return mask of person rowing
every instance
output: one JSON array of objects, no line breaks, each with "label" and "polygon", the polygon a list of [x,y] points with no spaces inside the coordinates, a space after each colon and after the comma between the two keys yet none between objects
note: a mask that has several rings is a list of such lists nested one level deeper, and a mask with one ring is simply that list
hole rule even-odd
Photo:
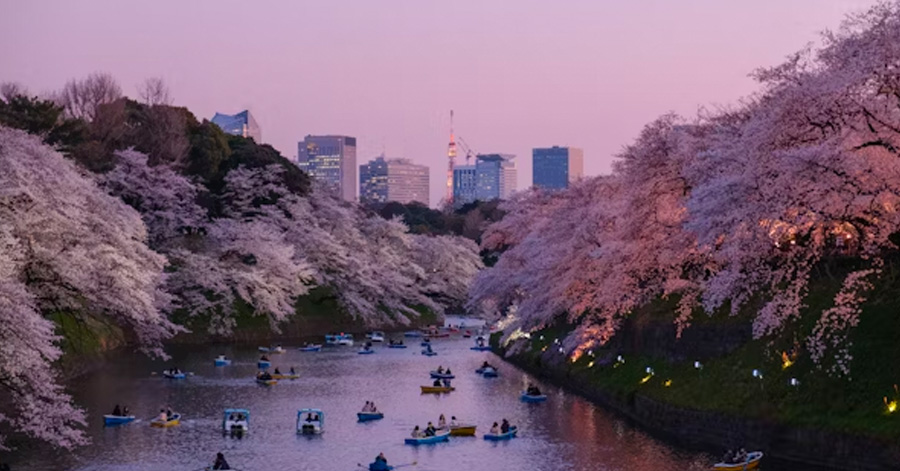
[{"label": "person rowing", "polygon": [[454,416],[451,417],[451,421],[450,423],[451,427],[454,427],[459,425],[459,422],[458,422],[456,417]]},{"label": "person rowing", "polygon": [[432,422],[428,422],[428,424],[425,430],[425,436],[429,436],[427,437],[433,436],[436,434],[436,430]]},{"label": "person rowing", "polygon": [[386,458],[382,452],[376,457],[373,463],[369,465],[369,471],[388,471],[392,469],[388,464]]},{"label": "person rowing", "polygon": [[440,379],[435,379],[433,383],[433,387],[441,387],[441,383]]},{"label": "person rowing", "polygon": [[290,369],[290,375],[296,375],[295,368],[292,366]]},{"label": "person rowing", "polygon": [[214,470],[231,470],[231,468],[225,459],[225,458],[222,452],[217,453],[215,461],[211,469]]},{"label": "person rowing", "polygon": [[260,358],[260,362],[261,361],[267,362],[270,361],[268,357],[266,355],[262,355]]},{"label": "person rowing", "polygon": [[274,374],[279,375],[281,375],[281,373],[278,367],[277,366],[274,370]]},{"label": "person rowing", "polygon": [[449,379],[442,379],[443,387],[448,388],[450,388],[451,382]]},{"label": "person rowing", "polygon": [[447,428],[447,422],[445,417],[444,414],[441,414],[438,420],[438,428],[441,429]]},{"label": "person rowing", "polygon": [[112,413],[113,416],[121,416],[123,415],[119,405],[117,404],[116,404]]},{"label": "person rowing", "polygon": [[440,365],[436,371],[437,374],[443,374],[444,370],[443,369]]},{"label": "person rowing", "polygon": [[527,395],[532,396],[538,396],[542,395],[540,390],[539,388],[535,386],[530,384],[527,389],[526,391]]},{"label": "person rowing", "polygon": [[500,427],[501,433],[508,433],[510,429],[510,425],[507,419],[505,418],[504,418]]},{"label": "person rowing", "polygon": [[499,426],[497,422],[494,422],[490,430],[490,434],[494,435],[498,435],[500,434],[500,430]]},{"label": "person rowing", "polygon": [[412,439],[413,438],[421,438],[423,435],[418,425],[416,425],[413,430],[411,434]]}]

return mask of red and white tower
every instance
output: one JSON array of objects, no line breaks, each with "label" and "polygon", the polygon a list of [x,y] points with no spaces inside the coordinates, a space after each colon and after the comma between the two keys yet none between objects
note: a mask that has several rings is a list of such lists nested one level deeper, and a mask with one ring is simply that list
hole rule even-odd
[{"label": "red and white tower", "polygon": [[450,110],[450,141],[448,145],[448,163],[447,186],[447,193],[446,198],[447,204],[452,206],[453,202],[453,181],[455,162],[457,152],[453,128],[453,110]]}]

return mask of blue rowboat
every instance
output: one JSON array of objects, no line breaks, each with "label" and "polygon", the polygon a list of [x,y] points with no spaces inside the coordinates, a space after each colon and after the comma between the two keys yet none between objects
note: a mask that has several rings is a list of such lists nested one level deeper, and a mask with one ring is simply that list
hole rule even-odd
[{"label": "blue rowboat", "polygon": [[383,412],[359,412],[357,414],[359,422],[362,422],[378,420],[385,418]]},{"label": "blue rowboat", "polygon": [[258,368],[263,369],[268,368],[271,366],[271,362],[269,361],[260,360],[259,362],[258,360]]},{"label": "blue rowboat", "polygon": [[404,443],[409,445],[413,445],[432,444],[447,441],[449,440],[450,432],[448,431],[442,431],[444,432],[439,432],[432,436],[416,438],[406,438]]},{"label": "blue rowboat", "polygon": [[408,348],[407,347],[407,345],[403,344],[391,344],[393,345],[388,345],[389,348],[402,349]]},{"label": "blue rowboat", "polygon": [[376,352],[372,349],[364,349],[358,351],[358,354],[362,355],[366,355],[375,353]]},{"label": "blue rowboat", "polygon": [[410,332],[405,332],[404,335],[406,337],[422,337],[422,333],[417,331],[408,331]]},{"label": "blue rowboat", "polygon": [[425,347],[426,347],[432,344],[431,343],[430,341],[424,341],[420,343],[420,346]]},{"label": "blue rowboat", "polygon": [[390,465],[385,464],[378,462],[373,462],[368,465],[368,471],[391,471],[395,469],[395,467]]},{"label": "blue rowboat", "polygon": [[323,345],[309,345],[311,346],[301,347],[298,350],[302,352],[316,352],[321,350],[322,346]]},{"label": "blue rowboat", "polygon": [[495,369],[491,367],[487,368],[484,368],[482,373],[484,378],[493,378],[498,377],[498,373],[496,369]]},{"label": "blue rowboat", "polygon": [[440,379],[455,379],[455,375],[451,374],[443,373],[439,373],[436,371],[432,371],[430,372],[430,376],[431,378]]},{"label": "blue rowboat", "polygon": [[109,426],[119,425],[128,423],[135,420],[135,416],[126,416],[108,415],[104,415],[104,425]]},{"label": "blue rowboat", "polygon": [[517,433],[517,427],[513,426],[514,427],[510,427],[509,431],[505,433],[495,434],[491,434],[489,433],[484,435],[484,439],[490,441],[498,441],[511,439],[515,437]]},{"label": "blue rowboat", "polygon": [[474,347],[470,347],[470,350],[477,351],[491,351],[491,347],[489,346],[472,346]]},{"label": "blue rowboat", "polygon": [[270,348],[268,347],[258,347],[258,351],[264,353],[268,353],[270,352]]},{"label": "blue rowboat", "polygon": [[183,372],[178,373],[174,373],[174,374],[167,371],[164,371],[162,374],[164,378],[171,379],[185,379],[187,375]]},{"label": "blue rowboat", "polygon": [[430,356],[436,356],[437,354],[437,352],[425,350],[423,350],[421,354],[423,355]]},{"label": "blue rowboat", "polygon": [[547,400],[547,395],[529,395],[524,391],[521,395],[521,399],[523,402],[534,403],[543,402]]}]

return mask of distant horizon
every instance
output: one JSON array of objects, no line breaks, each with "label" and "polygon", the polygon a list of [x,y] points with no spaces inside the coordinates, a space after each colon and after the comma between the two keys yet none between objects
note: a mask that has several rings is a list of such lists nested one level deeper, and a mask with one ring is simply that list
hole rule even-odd
[{"label": "distant horizon", "polygon": [[[174,105],[186,107],[203,120],[217,113],[252,112],[262,131],[262,141],[278,149],[288,160],[297,161],[297,143],[307,135],[343,135],[356,137],[358,165],[384,153],[430,167],[431,207],[444,197],[451,109],[455,110],[454,129],[479,154],[501,153],[517,155],[518,191],[531,186],[531,149],[555,146],[583,148],[585,177],[608,173],[615,155],[636,137],[645,124],[670,111],[692,119],[700,108],[733,103],[759,89],[749,75],[756,68],[778,65],[788,55],[819,39],[818,32],[838,27],[845,14],[875,5],[876,0],[766,0],[749,4],[726,4],[712,0],[687,0],[676,5],[654,0],[614,4],[577,0],[560,5],[531,1],[481,3],[469,0],[438,6],[407,0],[373,3],[361,1],[263,4],[247,9],[239,3],[211,2],[128,4],[110,0],[26,2],[5,0],[0,25],[0,81],[18,82],[35,94],[60,89],[67,80],[102,71],[112,74],[130,97],[145,78],[162,77],[171,89]],[[463,166],[465,154],[460,152],[457,162]],[[55,34],[33,34],[48,29]]]}]

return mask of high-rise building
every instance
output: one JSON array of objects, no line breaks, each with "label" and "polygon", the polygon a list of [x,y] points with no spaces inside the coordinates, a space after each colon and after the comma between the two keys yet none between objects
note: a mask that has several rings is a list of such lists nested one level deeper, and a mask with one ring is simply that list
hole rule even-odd
[{"label": "high-rise building", "polygon": [[476,183],[475,196],[477,200],[485,201],[496,199],[505,199],[512,195],[516,189],[517,175],[515,163],[515,156],[510,154],[481,154],[476,156]]},{"label": "high-rise building", "polygon": [[253,138],[256,143],[262,143],[261,138],[261,130],[255,119],[247,109],[234,115],[228,115],[217,112],[212,119],[211,122],[219,126],[225,132],[229,134],[241,136],[247,138]]},{"label": "high-rise building", "polygon": [[382,155],[360,166],[360,194],[360,201],[381,202],[395,201],[406,204],[415,201],[429,205],[429,168],[426,166],[413,164],[409,159],[387,159]]},{"label": "high-rise building", "polygon": [[352,137],[332,135],[324,136],[314,136],[308,135],[298,145],[298,165],[312,177],[316,179],[327,183],[335,188],[344,200],[351,201],[356,200],[357,175],[356,152],[356,138]]},{"label": "high-rise building", "polygon": [[567,188],[570,184],[583,176],[583,150],[578,148],[554,146],[550,148],[533,148],[533,185],[538,188],[557,189]]},{"label": "high-rise building", "polygon": [[456,165],[453,170],[453,204],[458,207],[476,200],[476,165]]}]

